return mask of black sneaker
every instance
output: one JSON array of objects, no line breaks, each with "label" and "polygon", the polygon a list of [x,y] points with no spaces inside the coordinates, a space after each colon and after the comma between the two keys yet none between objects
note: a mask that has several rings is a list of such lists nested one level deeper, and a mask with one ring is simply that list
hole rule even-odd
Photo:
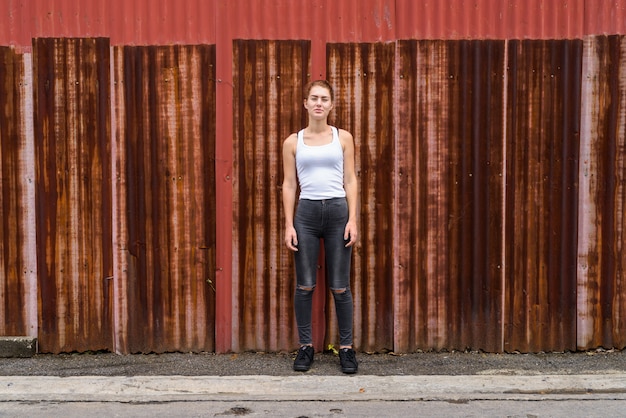
[{"label": "black sneaker", "polygon": [[342,372],[348,374],[352,374],[356,373],[358,368],[358,364],[356,358],[355,351],[350,348],[344,348],[339,350],[339,355]]},{"label": "black sneaker", "polygon": [[296,371],[309,371],[310,367],[314,360],[314,348],[311,346],[302,346],[298,351],[298,353],[294,362],[293,369]]}]

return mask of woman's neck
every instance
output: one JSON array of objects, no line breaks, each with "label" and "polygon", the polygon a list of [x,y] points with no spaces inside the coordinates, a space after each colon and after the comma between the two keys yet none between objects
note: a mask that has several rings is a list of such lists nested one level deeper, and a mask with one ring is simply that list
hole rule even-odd
[{"label": "woman's neck", "polygon": [[327,122],[328,121],[321,121],[311,120],[313,121],[309,121],[308,127],[308,131],[313,134],[318,133],[324,133],[328,130],[329,126]]}]

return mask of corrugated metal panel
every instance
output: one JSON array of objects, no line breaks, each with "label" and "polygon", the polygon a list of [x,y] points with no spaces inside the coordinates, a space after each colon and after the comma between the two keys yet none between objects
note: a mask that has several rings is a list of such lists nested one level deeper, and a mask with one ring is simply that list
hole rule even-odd
[{"label": "corrugated metal panel", "polygon": [[116,255],[118,262],[116,269],[116,349],[121,352],[210,351],[214,348],[215,258],[215,179],[214,175],[215,119],[215,47],[207,45],[197,46],[144,47],[120,47],[114,49],[116,168]]},{"label": "corrugated metal panel", "polygon": [[507,273],[506,351],[560,351],[576,349],[576,296],[578,165],[580,121],[580,98],[582,51],[582,41],[511,41],[509,45],[508,67],[507,132],[507,257],[506,261]]},{"label": "corrugated metal panel", "polygon": [[[418,1],[404,0],[396,2],[396,35],[398,39],[513,39],[538,38],[542,39],[563,38],[575,38],[583,36],[586,4],[594,4],[589,8],[594,9],[597,2],[593,0],[567,0],[557,1],[535,0],[443,0],[426,0]],[[623,33],[626,28],[622,23],[621,27],[614,26]]]},{"label": "corrugated metal panel", "polygon": [[112,348],[112,289],[111,204],[109,74],[109,40],[97,39],[34,39],[33,61],[35,86],[35,154],[37,170],[37,230],[38,276],[40,308],[39,317],[39,347],[42,352],[79,351]]},{"label": "corrugated metal panel", "polygon": [[626,216],[625,212],[626,202],[625,178],[626,174],[626,82],[624,78],[626,61],[626,43],[621,36],[587,38],[584,47],[582,102],[583,116],[581,137],[579,218],[577,347],[581,349],[600,347],[626,347],[626,284],[624,279],[626,263]]},{"label": "corrugated metal panel", "polygon": [[22,335],[37,336],[37,316],[36,271],[34,213],[34,166],[32,162],[33,143],[32,130],[32,90],[30,62],[30,56],[17,54],[12,48],[0,47],[0,335]]},{"label": "corrugated metal panel", "polygon": [[370,42],[400,39],[478,39],[579,38],[588,34],[626,34],[625,1],[571,0],[364,0],[322,0],[300,1],[274,0],[164,0],[154,1],[32,0],[26,1],[0,0],[0,45],[14,45],[28,48],[32,37],[110,37],[113,45],[135,45],[215,43],[222,30],[232,34],[234,39],[310,39],[314,45],[321,40],[333,42]]},{"label": "corrugated metal panel", "polygon": [[584,35],[603,35],[622,34],[626,33],[626,1],[622,0],[603,1],[591,0],[586,0],[584,11]]},{"label": "corrugated metal panel", "polygon": [[[355,302],[355,344],[360,350],[371,351],[393,350],[393,301],[392,297],[394,273],[393,254],[396,242],[393,235],[393,187],[395,156],[394,142],[393,93],[395,61],[395,43],[377,44],[329,44],[327,49],[328,79],[335,87],[336,102],[334,120],[338,126],[351,132],[355,138],[356,152],[356,169],[359,182],[360,211],[359,230],[360,238],[354,249],[353,268],[351,286]],[[330,310],[328,343],[338,343],[334,310]]]},{"label": "corrugated metal panel", "polygon": [[326,1],[321,9],[321,13],[315,21],[324,26],[324,38],[329,42],[372,42],[394,40],[396,36],[397,27],[396,23],[397,13],[402,11],[404,1],[388,0],[371,1],[367,3],[358,0]]},{"label": "corrugated metal panel", "polygon": [[295,281],[292,255],[284,246],[284,218],[282,206],[282,143],[285,138],[302,127],[305,121],[302,105],[302,90],[307,81],[307,72],[310,56],[310,43],[306,41],[241,41],[235,42],[233,55],[235,96],[238,100],[234,104],[234,173],[233,189],[234,224],[233,247],[234,329],[233,350],[290,350],[297,342],[293,309],[293,296]]},{"label": "corrugated metal panel", "polygon": [[30,0],[26,1],[0,0],[0,44],[14,45],[22,47],[30,47],[31,38],[40,37],[109,37],[113,45],[127,45],[189,43],[215,43],[215,7],[220,0],[182,0],[136,1],[114,0],[107,1],[61,0]]},{"label": "corrugated metal panel", "polygon": [[394,312],[396,328],[395,346],[398,351],[421,349],[464,349],[468,347],[490,351],[501,351],[501,322],[503,282],[502,238],[503,226],[503,143],[504,41],[405,41],[398,44],[397,113],[397,170],[394,174],[396,193],[394,236],[396,256],[396,274]]}]

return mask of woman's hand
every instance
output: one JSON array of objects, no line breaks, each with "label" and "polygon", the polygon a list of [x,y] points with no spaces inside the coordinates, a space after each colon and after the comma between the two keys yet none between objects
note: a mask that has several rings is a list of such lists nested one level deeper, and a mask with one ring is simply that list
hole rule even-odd
[{"label": "woman's hand", "polygon": [[297,245],[298,245],[297,235],[296,231],[294,227],[287,227],[285,231],[285,243],[288,249],[294,251],[298,251]]},{"label": "woman's hand", "polygon": [[358,235],[357,227],[355,222],[348,222],[346,225],[344,233],[344,241],[348,241],[345,246],[345,247],[349,247],[354,245],[357,241]]}]

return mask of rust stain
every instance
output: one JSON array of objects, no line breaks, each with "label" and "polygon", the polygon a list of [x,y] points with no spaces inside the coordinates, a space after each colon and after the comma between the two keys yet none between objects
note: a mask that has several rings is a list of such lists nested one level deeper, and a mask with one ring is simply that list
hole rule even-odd
[{"label": "rust stain", "polygon": [[192,46],[140,47],[120,47],[114,49],[116,127],[118,180],[116,195],[120,228],[116,229],[117,253],[119,260],[117,290],[118,319],[123,328],[117,330],[117,352],[212,351],[214,346],[215,279],[215,47],[208,45]]},{"label": "rust stain", "polygon": [[576,349],[576,294],[578,169],[582,41],[510,41],[508,57],[507,170],[507,299],[505,351],[563,351]]},{"label": "rust stain", "polygon": [[110,156],[109,57],[109,43],[107,39],[56,39],[38,38],[33,41],[35,136],[37,223],[38,276],[40,309],[39,316],[39,349],[44,352],[76,351],[111,349],[112,304],[111,283],[107,278],[112,277],[112,258],[110,213],[111,209]]},{"label": "rust stain", "polygon": [[[360,212],[359,230],[360,238],[354,250],[351,286],[355,303],[355,345],[362,351],[382,351],[393,350],[393,282],[394,278],[393,251],[397,244],[393,236],[393,180],[395,176],[395,153],[393,85],[394,79],[395,43],[375,43],[371,44],[328,44],[327,51],[328,79],[336,88],[335,121],[336,125],[351,132],[355,138],[356,152],[356,169],[359,182]],[[336,323],[333,315],[329,315],[329,343],[337,343]]]},{"label": "rust stain", "polygon": [[398,131],[396,187],[397,211],[394,217],[396,236],[396,284],[394,293],[396,324],[402,324],[396,333],[396,350],[407,351],[418,349],[464,349],[468,348],[497,351],[501,348],[502,277],[503,171],[503,109],[502,105],[504,56],[504,41],[403,41],[398,43],[399,59],[398,99]]},{"label": "rust stain", "polygon": [[621,36],[600,36],[587,39],[584,46],[583,92],[582,107],[584,115],[581,138],[581,159],[579,213],[578,293],[577,304],[577,349],[622,346],[626,345],[626,323],[622,318],[626,317],[626,294],[624,284],[625,253],[623,249],[626,236],[624,227],[626,196],[623,184],[626,174],[625,113],[623,67],[626,60],[626,45]]},{"label": "rust stain", "polygon": [[23,335],[36,336],[36,318],[31,318],[32,306],[37,301],[33,291],[36,287],[34,282],[36,266],[30,264],[30,253],[34,246],[31,214],[34,203],[30,198],[33,179],[29,161],[28,130],[26,113],[31,110],[26,107],[29,81],[27,77],[25,56],[8,47],[0,47],[0,233],[0,335]]},{"label": "rust stain", "polygon": [[[448,217],[450,264],[458,266],[458,270],[452,270],[449,287],[458,289],[459,306],[458,319],[449,321],[455,324],[450,333],[453,346],[459,348],[469,347],[487,351],[500,351],[502,346],[502,297],[504,289],[503,276],[503,233],[504,217],[503,196],[505,184],[503,178],[505,160],[504,153],[504,77],[505,45],[503,41],[458,41],[449,46],[450,63],[449,72],[452,93],[450,107],[450,177],[446,192],[451,194],[451,209]],[[455,306],[456,300],[450,299],[446,306]]]},{"label": "rust stain", "polygon": [[234,324],[236,324],[234,350],[268,350],[275,351],[292,349],[296,343],[293,307],[293,290],[295,284],[292,255],[283,245],[284,223],[281,188],[282,180],[282,143],[287,136],[304,126],[304,113],[302,109],[302,90],[307,81],[307,71],[310,60],[310,43],[306,41],[255,41],[237,40],[234,45],[233,57],[235,98],[234,107],[234,136],[233,199],[235,232],[233,236]]}]

